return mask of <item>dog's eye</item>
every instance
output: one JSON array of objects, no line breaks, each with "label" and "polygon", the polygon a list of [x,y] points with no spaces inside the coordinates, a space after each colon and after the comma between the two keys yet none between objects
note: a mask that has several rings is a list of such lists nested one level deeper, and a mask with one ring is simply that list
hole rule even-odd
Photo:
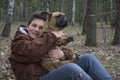
[{"label": "dog's eye", "polygon": [[56,15],[56,18],[61,17],[61,15],[60,13],[57,17]]}]

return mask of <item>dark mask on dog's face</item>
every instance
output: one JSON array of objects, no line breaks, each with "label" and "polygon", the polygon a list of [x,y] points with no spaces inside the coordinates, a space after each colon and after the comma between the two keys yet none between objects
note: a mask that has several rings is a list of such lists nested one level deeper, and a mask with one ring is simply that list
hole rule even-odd
[{"label": "dark mask on dog's face", "polygon": [[68,26],[68,21],[66,16],[64,15],[59,15],[57,16],[56,17],[56,26],[60,29],[62,29]]},{"label": "dark mask on dog's face", "polygon": [[53,12],[49,14],[48,20],[48,24],[49,26],[48,27],[53,30],[58,31],[58,30],[62,30],[66,27],[68,26],[68,21],[66,16],[65,13],[61,12]]}]

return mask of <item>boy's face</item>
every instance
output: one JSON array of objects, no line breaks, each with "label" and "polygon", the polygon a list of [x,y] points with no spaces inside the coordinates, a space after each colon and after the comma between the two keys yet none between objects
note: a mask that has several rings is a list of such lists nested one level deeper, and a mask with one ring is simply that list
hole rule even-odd
[{"label": "boy's face", "polygon": [[33,38],[37,38],[41,32],[43,32],[44,29],[43,28],[45,24],[45,21],[43,20],[38,19],[34,19],[30,24],[28,27],[28,31],[31,37]]}]

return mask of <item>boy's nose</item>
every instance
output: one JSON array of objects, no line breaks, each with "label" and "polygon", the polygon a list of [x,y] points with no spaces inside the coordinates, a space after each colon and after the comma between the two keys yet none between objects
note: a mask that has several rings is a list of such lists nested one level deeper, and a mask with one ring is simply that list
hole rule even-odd
[{"label": "boy's nose", "polygon": [[39,30],[38,26],[36,29],[35,27],[35,31],[39,31]]}]

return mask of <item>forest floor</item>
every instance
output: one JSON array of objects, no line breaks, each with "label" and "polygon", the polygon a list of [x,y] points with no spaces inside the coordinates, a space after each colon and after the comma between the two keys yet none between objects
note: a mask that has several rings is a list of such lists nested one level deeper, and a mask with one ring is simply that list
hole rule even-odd
[{"label": "forest floor", "polygon": [[[95,47],[90,47],[84,46],[85,40],[85,36],[82,36],[81,33],[82,30],[80,26],[79,28],[77,24],[76,26],[70,26],[64,30],[65,34],[68,35],[73,35],[74,37],[74,41],[68,44],[67,47],[68,47],[74,51],[72,52],[78,52],[79,50],[80,54],[81,55],[86,53],[90,53],[95,55],[100,61],[107,70],[112,76],[114,79],[115,80],[120,80],[120,45],[114,46],[111,45],[111,42],[113,38],[114,34],[114,30],[107,26],[104,27],[107,27],[103,29],[100,27],[97,28],[97,41],[98,45]],[[0,67],[1,65],[0,70],[0,80],[15,80],[14,77],[14,75],[12,75],[12,71],[11,71],[8,59],[7,59],[10,53],[10,44],[18,25],[19,24],[16,24],[12,25],[12,27],[10,37],[6,38],[0,37]]]}]

